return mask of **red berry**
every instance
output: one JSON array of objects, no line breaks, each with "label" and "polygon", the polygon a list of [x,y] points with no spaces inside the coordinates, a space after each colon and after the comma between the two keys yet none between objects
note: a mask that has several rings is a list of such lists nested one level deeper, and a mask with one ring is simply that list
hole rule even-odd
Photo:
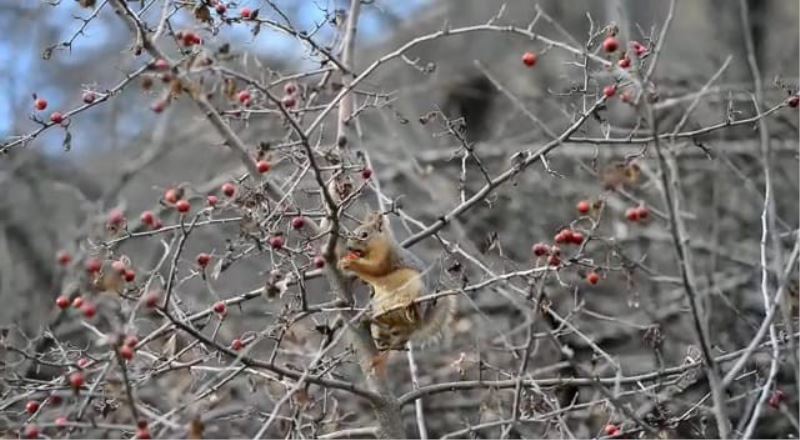
[{"label": "red berry", "polygon": [[197,255],[196,260],[197,264],[202,268],[203,268],[207,267],[211,260],[211,256],[209,254],[205,253],[201,253]]},{"label": "red berry", "polygon": [[222,2],[218,2],[215,8],[218,14],[222,15],[226,12],[227,8]]},{"label": "red berry", "polygon": [[548,265],[553,266],[555,267],[560,265],[561,261],[560,257],[557,255],[550,255],[547,261]]},{"label": "red berry", "polygon": [[120,274],[124,274],[127,269],[126,265],[123,261],[117,260],[111,264],[113,270]]},{"label": "red berry", "polygon": [[36,98],[34,102],[34,106],[37,110],[41,111],[46,109],[48,104],[47,100],[46,100],[42,98]]},{"label": "red berry", "polygon": [[218,302],[214,304],[213,309],[214,312],[220,315],[225,315],[227,310],[227,305],[223,302]]},{"label": "red berry", "polygon": [[68,252],[64,250],[59,250],[56,255],[56,259],[59,265],[64,266],[66,266],[70,264],[72,260],[72,256]]},{"label": "red berry", "polygon": [[132,347],[125,345],[119,349],[119,353],[122,358],[129,361],[133,358],[134,354],[134,350]]},{"label": "red berry", "polygon": [[97,258],[90,258],[86,261],[85,266],[86,270],[89,274],[93,274],[97,273],[101,270],[102,266],[102,261]]},{"label": "red berry", "polygon": [[151,107],[150,107],[152,111],[158,114],[163,112],[166,108],[168,104],[166,100],[160,99],[162,100],[158,100],[151,104]]},{"label": "red berry", "polygon": [[285,240],[283,236],[281,235],[277,235],[272,237],[271,237],[269,241],[270,246],[274,249],[279,250],[283,248],[285,244]]},{"label": "red berry", "polygon": [[775,409],[779,409],[781,404],[785,399],[785,394],[782,390],[776,389],[773,393],[768,400],[768,405]]},{"label": "red berry", "polygon": [[631,61],[629,57],[625,56],[618,61],[618,66],[623,69],[628,69],[631,65]]},{"label": "red berry", "polygon": [[83,93],[82,97],[82,101],[87,104],[89,104],[93,103],[96,99],[96,94],[92,91],[87,91]]},{"label": "red berry", "polygon": [[83,306],[84,302],[83,298],[79,296],[76,296],[72,302],[72,307],[78,309],[79,309]]},{"label": "red berry", "polygon": [[572,231],[570,235],[570,242],[576,245],[580,245],[584,242],[584,237],[582,233],[576,231]]},{"label": "red berry", "polygon": [[56,418],[54,422],[57,428],[61,429],[65,428],[68,424],[68,420],[65,416],[61,416]]},{"label": "red berry", "polygon": [[271,167],[270,163],[264,160],[259,160],[257,163],[257,168],[259,173],[263,174],[267,172],[271,169]]},{"label": "red berry", "polygon": [[216,207],[216,204],[217,206],[219,200],[217,196],[213,195],[209,195],[208,197],[207,195],[207,204],[212,207]]},{"label": "red berry", "polygon": [[66,296],[59,296],[56,301],[56,304],[59,308],[63,310],[69,307],[70,305],[70,301],[68,297]]},{"label": "red berry", "polygon": [[136,430],[135,437],[137,439],[145,440],[147,439],[152,439],[149,429],[146,428],[142,429],[141,428]]},{"label": "red berry", "polygon": [[123,275],[125,281],[129,283],[133,282],[134,281],[136,276],[136,272],[134,270],[130,269],[126,269]]},{"label": "red berry", "polygon": [[796,95],[793,95],[787,99],[787,103],[790,107],[795,108],[797,108],[800,103],[800,96]]},{"label": "red berry", "polygon": [[96,315],[97,311],[96,306],[90,303],[86,303],[80,309],[86,318],[89,319],[93,318]]},{"label": "red berry", "polygon": [[179,200],[180,200],[182,196],[182,192],[175,188],[170,188],[165,191],[164,198],[165,201],[170,204],[175,204]]},{"label": "red berry", "polygon": [[140,221],[141,223],[146,225],[151,226],[154,224],[155,220],[155,216],[153,212],[148,210],[149,211],[144,211],[140,216]]},{"label": "red berry", "polygon": [[25,427],[24,433],[24,437],[28,439],[35,439],[39,438],[39,434],[40,434],[39,430],[37,426],[32,424],[30,424]]},{"label": "red berry", "polygon": [[53,112],[50,116],[50,120],[55,124],[59,124],[63,123],[65,119],[64,115],[60,112]]},{"label": "red berry", "polygon": [[325,259],[321,256],[315,256],[313,260],[313,263],[316,268],[321,268],[325,266]]},{"label": "red berry", "polygon": [[534,67],[538,60],[538,55],[532,52],[525,52],[522,57],[522,61],[525,66],[530,67]]},{"label": "red berry", "polygon": [[37,412],[40,406],[39,402],[34,400],[30,400],[32,401],[27,402],[25,409],[28,414],[32,415]]},{"label": "red berry", "polygon": [[227,197],[233,197],[236,191],[236,185],[232,183],[229,182],[222,185],[222,190],[223,194]]},{"label": "red berry", "polygon": [[628,208],[625,213],[626,219],[632,222],[637,222],[639,219],[639,215],[638,208],[633,207],[635,208]]},{"label": "red berry", "polygon": [[610,98],[614,96],[615,96],[617,89],[616,85],[612,85],[605,86],[603,90],[603,93],[606,98]]},{"label": "red berry", "polygon": [[633,41],[635,42],[632,42],[632,47],[635,53],[638,58],[642,58],[647,52],[647,47],[645,46],[641,43],[637,41]]},{"label": "red berry", "polygon": [[69,377],[69,384],[74,390],[78,390],[85,385],[85,378],[82,372],[73,372]]},{"label": "red berry", "polygon": [[291,82],[284,84],[284,93],[287,95],[292,95],[296,93],[297,91],[297,87],[296,83]]},{"label": "red berry", "polygon": [[144,298],[144,302],[147,308],[154,308],[158,305],[159,295],[155,292],[151,292],[147,294],[146,294]]},{"label": "red berry", "polygon": [[145,419],[141,419],[137,421],[137,428],[142,429],[147,429],[149,425],[148,421]]},{"label": "red berry", "polygon": [[249,103],[252,99],[251,92],[247,90],[243,90],[238,93],[237,98],[241,104],[245,104]]},{"label": "red berry", "polygon": [[603,48],[606,52],[610,53],[615,51],[619,48],[619,43],[616,37],[612,36],[608,36],[604,41],[603,44]]},{"label": "red berry", "polygon": [[182,199],[183,200],[179,200],[176,204],[176,208],[179,213],[184,214],[188,213],[191,209],[191,205],[189,201]]},{"label": "red berry", "polygon": [[249,8],[243,8],[242,10],[241,8],[240,14],[241,18],[247,20],[251,18],[252,14],[252,10]]},{"label": "red berry", "polygon": [[170,67],[169,63],[167,60],[159,58],[154,62],[153,67],[154,69],[164,71],[164,70],[168,70]]},{"label": "red berry", "polygon": [[364,180],[366,180],[370,179],[373,173],[373,172],[370,168],[366,168],[361,171],[361,175]]},{"label": "red berry", "polygon": [[240,351],[244,346],[244,344],[242,340],[237,338],[232,341],[231,346],[232,350],[236,351]]},{"label": "red berry", "polygon": [[291,224],[293,229],[297,229],[295,230],[302,229],[305,225],[305,218],[302,216],[298,216],[294,218],[293,217]]},{"label": "red berry", "polygon": [[551,255],[560,256],[561,252],[561,250],[559,246],[553,245],[554,246],[550,247],[549,252]]},{"label": "red berry", "polygon": [[151,225],[151,229],[156,230],[158,230],[162,228],[163,226],[163,224],[160,219],[155,219],[155,220],[152,226]]},{"label": "red berry", "polygon": [[118,227],[122,226],[126,221],[124,213],[121,209],[114,209],[109,212],[107,220],[109,226]]},{"label": "red berry", "polygon": [[63,399],[60,395],[54,394],[50,396],[49,396],[47,400],[48,404],[53,406],[57,406],[61,404]]},{"label": "red berry", "polygon": [[182,35],[182,42],[185,47],[190,47],[194,45],[198,45],[202,43],[201,38],[196,34],[192,32],[187,32]]},{"label": "red berry", "polygon": [[579,213],[584,214],[588,214],[591,208],[591,204],[587,201],[585,200],[581,200],[576,206],[576,207]]},{"label": "red berry", "polygon": [[547,244],[543,243],[537,243],[532,246],[532,251],[535,256],[540,257],[545,255],[549,253],[549,247]]},{"label": "red berry", "polygon": [[284,96],[282,99],[282,105],[286,108],[292,108],[296,105],[296,101],[295,97],[291,96]]},{"label": "red berry", "polygon": [[125,338],[124,343],[124,345],[129,347],[134,348],[138,345],[139,341],[138,337],[135,335],[129,335]]},{"label": "red berry", "polygon": [[600,280],[600,276],[597,272],[591,271],[586,277],[587,282],[592,285],[596,285]]},{"label": "red berry", "polygon": [[637,208],[636,209],[637,216],[639,220],[645,220],[649,215],[649,210],[646,206],[641,206]]},{"label": "red berry", "polygon": [[559,244],[561,244],[568,243],[572,241],[572,231],[569,229],[563,229],[554,237],[554,241]]}]

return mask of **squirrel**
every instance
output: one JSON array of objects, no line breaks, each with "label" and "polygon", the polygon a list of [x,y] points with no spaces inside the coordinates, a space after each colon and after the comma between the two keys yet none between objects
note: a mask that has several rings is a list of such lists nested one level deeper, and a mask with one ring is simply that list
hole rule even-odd
[{"label": "squirrel", "polygon": [[373,288],[370,331],[379,351],[403,350],[407,342],[424,343],[438,335],[450,321],[455,311],[455,296],[446,296],[427,301],[414,302],[419,298],[434,291],[436,283],[431,270],[415,255],[398,244],[394,237],[387,218],[379,211],[367,215],[361,225],[356,228],[346,242],[347,254],[339,260],[339,267],[354,274]]}]

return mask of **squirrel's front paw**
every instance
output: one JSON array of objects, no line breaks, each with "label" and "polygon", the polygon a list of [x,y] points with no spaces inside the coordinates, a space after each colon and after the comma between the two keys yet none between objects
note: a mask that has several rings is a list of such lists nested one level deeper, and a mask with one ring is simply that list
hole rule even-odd
[{"label": "squirrel's front paw", "polygon": [[349,270],[352,266],[352,259],[350,259],[346,257],[343,258],[338,261],[338,265],[339,269],[344,270]]}]

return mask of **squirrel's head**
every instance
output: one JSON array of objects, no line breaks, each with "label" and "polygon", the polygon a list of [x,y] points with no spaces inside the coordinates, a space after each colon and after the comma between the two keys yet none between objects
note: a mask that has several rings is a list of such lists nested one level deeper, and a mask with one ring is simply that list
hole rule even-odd
[{"label": "squirrel's head", "polygon": [[367,215],[361,225],[356,228],[346,242],[347,252],[356,254],[361,258],[366,257],[375,246],[380,242],[391,238],[391,232],[388,220],[381,212],[374,212]]}]

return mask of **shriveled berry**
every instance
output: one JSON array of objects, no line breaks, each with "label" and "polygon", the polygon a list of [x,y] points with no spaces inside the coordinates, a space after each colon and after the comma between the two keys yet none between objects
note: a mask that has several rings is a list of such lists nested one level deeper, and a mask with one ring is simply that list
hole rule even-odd
[{"label": "shriveled berry", "polygon": [[56,300],[56,304],[59,308],[63,310],[68,308],[70,305],[70,301],[68,297],[66,296],[59,296]]},{"label": "shriveled berry", "polygon": [[196,261],[199,267],[203,268],[207,267],[211,260],[211,256],[209,254],[205,253],[201,253],[196,256]]},{"label": "shriveled berry", "polygon": [[603,48],[606,52],[610,53],[615,51],[617,50],[619,46],[619,42],[617,38],[613,36],[609,36],[604,40],[603,44]]},{"label": "shriveled berry", "polygon": [[230,198],[234,196],[236,191],[236,185],[232,183],[228,182],[222,185],[222,191],[225,196]]},{"label": "shriveled berry", "polygon": [[532,251],[535,256],[540,257],[548,254],[550,250],[548,245],[544,243],[537,243],[532,246]]},{"label": "shriveled berry", "polygon": [[190,202],[184,199],[178,201],[175,205],[178,212],[182,214],[185,214],[189,212],[191,208],[191,206]]},{"label": "shriveled berry", "polygon": [[776,389],[770,396],[768,400],[768,405],[774,409],[779,409],[781,404],[786,398],[785,394],[782,390]]},{"label": "shriveled berry", "polygon": [[538,56],[536,53],[530,52],[525,52],[522,57],[522,61],[525,66],[530,67],[534,67],[538,60]]},{"label": "shriveled berry", "polygon": [[107,222],[109,226],[115,227],[119,227],[123,226],[126,222],[126,218],[124,212],[120,209],[114,209],[109,212],[107,219]]}]

